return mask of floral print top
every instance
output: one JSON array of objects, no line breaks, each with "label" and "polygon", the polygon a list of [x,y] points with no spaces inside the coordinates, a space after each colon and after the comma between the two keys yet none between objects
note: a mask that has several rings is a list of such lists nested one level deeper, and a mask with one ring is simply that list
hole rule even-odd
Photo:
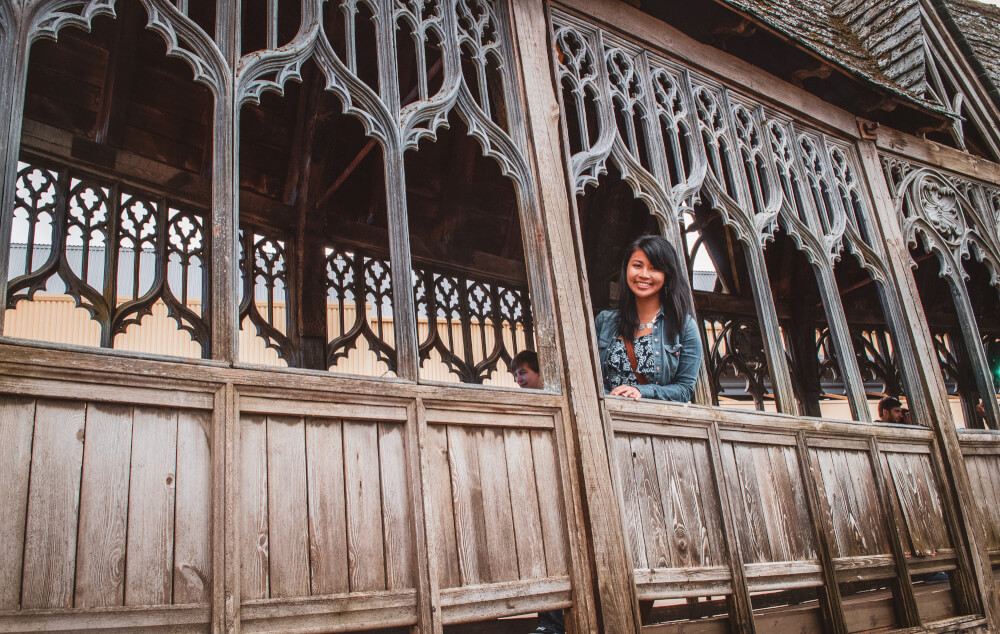
[{"label": "floral print top", "polygon": [[[638,381],[631,367],[624,341],[616,338],[610,347],[607,365],[607,379],[611,390],[622,385],[639,386]],[[648,377],[652,376],[655,371],[654,358],[652,347],[652,333],[636,338],[633,342],[638,371]]]}]

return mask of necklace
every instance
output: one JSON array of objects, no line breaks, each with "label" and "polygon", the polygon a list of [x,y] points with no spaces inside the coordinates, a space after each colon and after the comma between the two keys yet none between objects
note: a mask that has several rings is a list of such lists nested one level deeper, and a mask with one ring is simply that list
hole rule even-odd
[{"label": "necklace", "polygon": [[655,317],[653,321],[646,323],[639,322],[637,330],[639,331],[648,329],[651,330],[654,328],[655,322]]}]

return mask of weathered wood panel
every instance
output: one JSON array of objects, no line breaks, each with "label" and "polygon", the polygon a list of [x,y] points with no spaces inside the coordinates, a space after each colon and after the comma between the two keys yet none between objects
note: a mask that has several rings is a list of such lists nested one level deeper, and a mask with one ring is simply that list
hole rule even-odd
[{"label": "weathered wood panel", "polygon": [[386,589],[393,590],[415,587],[415,546],[412,515],[412,506],[409,491],[403,425],[397,424],[380,423],[378,427],[379,463],[381,481],[382,513],[386,574]]},{"label": "weathered wood panel", "polygon": [[950,548],[952,544],[948,534],[938,490],[929,456],[925,454],[884,452],[891,476],[890,483],[898,499],[905,522],[905,531],[912,546],[912,554],[916,556],[934,555],[938,550]]},{"label": "weathered wood panel", "polygon": [[210,446],[212,416],[209,412],[179,411],[178,416],[175,529],[175,544],[173,568],[173,604],[206,603],[210,600],[212,575],[211,531],[212,509],[211,457]]},{"label": "weathered wood panel", "polygon": [[478,435],[480,468],[486,541],[484,545],[489,564],[491,582],[512,581],[518,579],[518,563],[516,555],[516,544],[504,438],[502,430],[486,428]]},{"label": "weathered wood panel", "polygon": [[834,449],[812,449],[810,453],[814,470],[819,476],[817,484],[821,490],[821,500],[833,523],[835,538],[832,557],[862,557],[890,553],[885,529],[883,511],[875,495],[876,488],[868,457],[863,452]]},{"label": "weathered wood panel", "polygon": [[569,574],[569,547],[567,507],[564,497],[555,437],[552,432],[533,430],[531,434],[533,464],[538,495],[544,544],[547,576],[554,577]]},{"label": "weathered wood panel", "polygon": [[172,572],[175,498],[176,440],[178,415],[176,411],[135,407],[134,412],[132,442],[132,455],[129,492],[128,543],[126,552],[125,605],[159,605],[172,603]]},{"label": "weathered wood panel", "polygon": [[378,459],[378,428],[376,424],[345,422],[343,426],[349,574],[351,592],[384,590],[386,586],[385,563],[381,503],[380,467]]},{"label": "weathered wood panel", "polygon": [[803,481],[793,447],[784,444],[770,445],[751,443],[723,443],[723,458],[727,479],[735,507],[742,510],[743,521],[737,527],[747,564],[788,561],[813,561],[817,556],[810,526]]},{"label": "weathered wood panel", "polygon": [[[520,579],[542,578],[546,576],[545,550],[542,527],[542,511],[539,506],[539,498],[533,461],[530,431],[509,429],[504,432],[504,438],[509,486],[515,534],[518,570]],[[546,493],[546,502],[549,506],[548,513],[561,509],[561,496],[557,496],[554,502],[552,496],[559,492],[550,488]]]},{"label": "weathered wood panel", "polygon": [[309,539],[308,528],[305,425],[302,418],[269,415],[266,424],[267,448],[267,493],[270,597],[274,598],[310,596],[309,571]]},{"label": "weathered wood panel", "polygon": [[35,413],[35,399],[4,395],[0,397],[0,480],[3,484],[0,489],[0,537],[0,592],[0,610],[17,609],[20,598],[24,537]]},{"label": "weathered wood panel", "polygon": [[309,503],[310,566],[312,595],[322,595],[346,593],[350,589],[347,564],[348,560],[342,426],[340,420],[324,419],[309,419],[306,425],[307,482]]},{"label": "weathered wood panel", "polygon": [[78,607],[95,607],[118,606],[123,604],[126,555],[126,542],[129,508],[129,483],[132,443],[133,411],[130,406],[90,404],[87,409],[80,503],[80,522],[77,543],[77,560],[74,605]]},{"label": "weathered wood panel", "polygon": [[643,530],[642,513],[633,463],[633,458],[630,435],[624,434],[616,434],[614,440],[614,454],[619,476],[619,484],[621,491],[622,517],[634,568],[641,569],[649,567]]},{"label": "weathered wood panel", "polygon": [[486,553],[486,530],[478,452],[481,433],[479,429],[467,429],[456,426],[448,426],[448,451],[450,463],[456,536],[461,583],[467,585],[490,582],[489,562]]},{"label": "weathered wood panel", "polygon": [[243,414],[240,432],[239,490],[240,494],[240,534],[241,568],[240,587],[242,600],[269,598],[269,565],[267,471],[266,421],[263,416]]},{"label": "weathered wood panel", "polygon": [[1000,485],[1000,455],[967,455],[965,458],[971,486],[979,507],[979,514],[986,528],[987,548],[992,551],[1000,550]]},{"label": "weathered wood panel", "polygon": [[82,403],[38,400],[35,410],[35,425],[25,533],[21,607],[26,608],[63,608],[72,606],[81,472],[86,406]]},{"label": "weathered wood panel", "polygon": [[455,518],[453,506],[452,480],[450,466],[450,451],[448,445],[448,431],[445,425],[428,425],[427,430],[426,461],[428,472],[430,495],[427,506],[430,511],[428,519],[431,525],[431,534],[437,536],[436,542],[431,545],[437,559],[438,579],[441,588],[457,587],[461,585]]}]

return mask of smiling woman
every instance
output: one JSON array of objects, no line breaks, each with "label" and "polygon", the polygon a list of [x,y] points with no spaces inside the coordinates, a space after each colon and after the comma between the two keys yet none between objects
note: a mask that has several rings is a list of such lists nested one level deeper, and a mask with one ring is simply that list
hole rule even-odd
[{"label": "smiling woman", "polygon": [[598,315],[596,324],[605,390],[611,395],[635,399],[650,398],[683,402],[691,400],[702,359],[702,350],[690,297],[690,292],[676,253],[667,240],[659,236],[647,235],[638,238],[625,250],[626,256],[622,264],[619,285],[618,309],[605,311]]}]

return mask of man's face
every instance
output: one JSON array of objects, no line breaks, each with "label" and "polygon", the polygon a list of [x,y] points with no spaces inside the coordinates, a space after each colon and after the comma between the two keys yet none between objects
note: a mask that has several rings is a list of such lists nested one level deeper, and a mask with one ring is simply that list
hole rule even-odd
[{"label": "man's face", "polygon": [[531,369],[527,364],[520,364],[512,374],[515,381],[521,388],[530,389],[542,389],[542,384],[540,374]]},{"label": "man's face", "polygon": [[901,423],[903,418],[902,407],[894,407],[892,408],[882,410],[882,422],[897,423]]}]

